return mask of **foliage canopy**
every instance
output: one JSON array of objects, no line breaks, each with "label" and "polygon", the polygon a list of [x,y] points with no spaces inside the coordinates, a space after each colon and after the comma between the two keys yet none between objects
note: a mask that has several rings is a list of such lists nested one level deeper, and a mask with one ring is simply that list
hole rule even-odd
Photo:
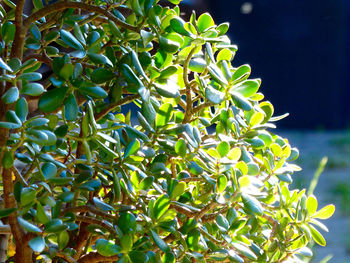
[{"label": "foliage canopy", "polygon": [[[302,190],[291,190],[292,173],[301,169],[290,162],[298,158],[298,150],[290,146],[287,140],[270,131],[281,117],[273,117],[274,109],[259,91],[261,79],[249,79],[251,71],[249,65],[233,66],[232,61],[237,50],[226,35],[228,23],[217,25],[209,14],[192,15],[189,22],[182,20],[178,6],[170,8],[159,5],[157,0],[89,1],[49,1],[33,0],[34,8],[29,16],[23,13],[24,0],[18,0],[16,5],[10,0],[5,0],[0,6],[1,27],[0,58],[1,117],[0,132],[2,183],[5,207],[0,212],[4,222],[9,224],[15,251],[9,250],[9,262],[154,262],[298,262],[299,255],[310,256],[312,252],[305,246],[312,240],[321,245],[326,243],[318,229],[328,230],[318,219],[328,219],[334,212],[334,206],[330,205],[318,210],[316,198]],[[127,112],[131,104],[138,109]],[[170,0],[173,5],[179,4],[180,0]]]}]

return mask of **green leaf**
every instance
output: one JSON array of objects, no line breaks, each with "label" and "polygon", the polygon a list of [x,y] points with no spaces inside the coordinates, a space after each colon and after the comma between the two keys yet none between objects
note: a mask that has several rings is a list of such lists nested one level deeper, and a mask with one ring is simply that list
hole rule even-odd
[{"label": "green leaf", "polygon": [[312,237],[316,243],[320,245],[321,246],[325,246],[326,244],[326,242],[323,236],[322,235],[316,228],[309,224],[308,226],[310,230]]},{"label": "green leaf", "polygon": [[263,208],[258,200],[254,197],[250,195],[243,193],[242,194],[242,199],[244,206],[246,209],[254,214],[261,216],[263,213]]},{"label": "green leaf", "polygon": [[152,176],[148,177],[147,177],[143,179],[142,179],[139,185],[139,188],[143,190],[148,190],[150,186],[151,186],[154,181],[154,177]]},{"label": "green leaf", "polygon": [[3,218],[8,216],[15,212],[17,209],[18,208],[3,208],[5,209],[1,209],[0,212],[0,218]]},{"label": "green leaf", "polygon": [[154,83],[154,86],[157,92],[160,95],[167,98],[176,98],[180,96],[180,94],[179,89],[177,85],[163,85],[156,83]]},{"label": "green leaf", "polygon": [[180,47],[180,45],[179,43],[165,37],[161,36],[159,38],[159,42],[160,48],[164,50],[165,52],[170,53],[172,54],[177,52]]},{"label": "green leaf", "polygon": [[158,128],[163,127],[169,122],[172,116],[173,112],[173,108],[171,104],[169,103],[165,103],[159,107],[156,117],[156,125]]},{"label": "green leaf", "polygon": [[192,36],[192,34],[188,31],[186,30],[185,26],[185,22],[179,17],[174,17],[174,18],[170,20],[170,25],[173,30],[181,35],[186,36]]},{"label": "green leaf", "polygon": [[220,51],[217,56],[217,61],[223,61],[221,60],[231,61],[233,57],[233,56],[232,52],[228,49],[224,49],[220,50]]},{"label": "green leaf", "polygon": [[184,139],[181,138],[176,142],[175,147],[175,152],[181,156],[181,157],[185,157],[186,156],[187,144]]},{"label": "green leaf", "polygon": [[234,91],[231,91],[230,89],[230,93],[237,107],[238,107],[246,111],[250,111],[252,108],[252,106],[248,100],[240,94]]},{"label": "green leaf", "polygon": [[36,9],[38,10],[44,7],[43,6],[42,0],[34,0],[32,1],[35,8]]},{"label": "green leaf", "polygon": [[177,197],[181,195],[185,192],[186,188],[186,183],[184,182],[180,182],[178,183],[177,183],[171,193],[171,199],[175,199]]},{"label": "green leaf", "polygon": [[75,22],[74,25],[74,34],[77,39],[82,43],[85,45],[86,45],[85,37],[84,36],[78,24],[78,23]]},{"label": "green leaf", "polygon": [[125,64],[123,64],[122,67],[123,72],[128,81],[132,83],[137,85],[139,89],[139,87],[143,86],[143,84],[142,82],[130,67],[129,65]]},{"label": "green leaf", "polygon": [[21,90],[21,93],[26,95],[33,96],[38,96],[42,94],[45,90],[44,88],[41,84],[37,83],[29,83],[25,85],[24,85]]},{"label": "green leaf", "polygon": [[13,103],[17,101],[19,97],[19,91],[17,87],[11,87],[10,89],[6,91],[2,97],[2,99],[6,104],[10,104]]},{"label": "green leaf", "polygon": [[45,162],[41,168],[43,174],[46,179],[49,179],[55,177],[57,173],[57,169],[56,165],[52,164],[54,163],[49,162]]},{"label": "green leaf", "polygon": [[222,175],[218,177],[217,180],[217,192],[220,193],[221,193],[226,189],[228,181],[226,176],[224,175]]},{"label": "green leaf", "polygon": [[4,154],[2,160],[2,164],[5,169],[8,169],[12,167],[14,163],[14,159],[13,155],[10,151],[6,150]]},{"label": "green leaf", "polygon": [[37,205],[37,213],[36,217],[40,223],[45,224],[47,224],[50,220],[44,209],[42,205],[38,202]]},{"label": "green leaf", "polygon": [[168,252],[164,254],[163,253],[162,259],[162,263],[174,263],[176,262],[176,258],[175,256],[172,252]]},{"label": "green leaf", "polygon": [[77,119],[79,111],[79,107],[75,98],[74,94],[72,92],[67,98],[64,103],[65,109],[65,116],[66,120],[70,121],[74,121]]},{"label": "green leaf", "polygon": [[[45,226],[45,231],[48,233],[58,233],[67,229],[68,227],[67,225],[63,223],[61,219],[53,218],[55,219],[50,220]],[[54,218],[54,215],[53,216]]]},{"label": "green leaf", "polygon": [[36,81],[41,80],[42,76],[40,73],[36,72],[30,72],[26,73],[22,73],[18,78],[19,79],[30,81]]},{"label": "green leaf", "polygon": [[111,80],[115,77],[115,74],[111,71],[107,69],[103,68],[98,68],[94,70],[91,75],[91,81],[97,84],[101,84]]},{"label": "green leaf", "polygon": [[135,51],[132,50],[131,52],[133,64],[136,70],[144,79],[148,80],[148,78],[143,69],[141,65],[137,55]]},{"label": "green leaf", "polygon": [[250,97],[255,94],[258,90],[260,85],[260,82],[256,80],[247,80],[243,82],[232,88],[232,90],[240,94],[245,97]]},{"label": "green leaf", "polygon": [[57,197],[60,201],[65,202],[67,203],[72,201],[74,198],[74,192],[66,191],[68,192],[64,192],[59,195],[57,196],[59,197]]},{"label": "green leaf", "polygon": [[157,246],[165,253],[171,253],[171,249],[170,248],[164,241],[155,231],[151,230],[150,229],[151,235],[152,237]]},{"label": "green leaf", "polygon": [[105,211],[114,211],[115,209],[111,206],[100,200],[99,198],[95,197],[94,196],[93,201],[97,208],[98,207],[100,210]]},{"label": "green leaf", "polygon": [[335,207],[332,203],[331,205],[328,205],[319,210],[311,216],[314,218],[323,219],[327,219],[331,217],[334,213],[335,211]]},{"label": "green leaf", "polygon": [[108,240],[102,239],[97,240],[97,241],[95,246],[97,251],[100,255],[108,257],[116,255],[120,253],[121,252],[119,246],[115,244]]},{"label": "green leaf", "polygon": [[140,145],[141,145],[139,140],[135,139],[136,140],[131,141],[127,146],[124,153],[124,159],[138,152],[138,151],[140,147]]},{"label": "green leaf", "polygon": [[11,68],[1,59],[3,58],[0,58],[0,68],[1,68],[10,72],[13,72]]},{"label": "green leaf", "polygon": [[226,232],[229,228],[230,227],[229,223],[225,217],[221,214],[218,214],[216,218],[216,222],[219,227],[220,231],[222,232]]},{"label": "green leaf", "polygon": [[32,239],[28,242],[28,244],[31,248],[34,251],[38,253],[41,253],[45,248],[45,239],[43,237],[37,236],[39,237],[36,237]]},{"label": "green leaf", "polygon": [[207,66],[207,68],[211,76],[215,81],[224,86],[228,85],[228,83],[225,77],[219,67],[218,68],[215,64],[211,63],[211,64]]},{"label": "green leaf", "polygon": [[255,261],[257,260],[257,256],[248,248],[246,244],[244,244],[236,242],[232,242],[233,247],[241,254],[249,259],[253,261]]},{"label": "green leaf", "polygon": [[121,212],[117,224],[124,234],[126,234],[130,232],[134,232],[136,228],[136,219],[134,215],[129,212]]},{"label": "green leaf", "polygon": [[63,65],[63,67],[61,68],[59,72],[59,76],[63,78],[64,80],[68,80],[72,77],[74,69],[74,66],[70,63],[66,63],[68,64]]},{"label": "green leaf", "polygon": [[153,209],[153,213],[156,219],[159,219],[169,208],[170,204],[170,200],[166,195],[162,195],[155,201]]},{"label": "green leaf", "polygon": [[206,99],[215,104],[219,104],[225,100],[225,94],[222,92],[214,88],[210,85],[208,85],[205,89],[205,95]]},{"label": "green leaf", "polygon": [[197,21],[197,26],[199,30],[201,33],[205,31],[211,27],[215,25],[214,21],[210,14],[208,13],[202,13],[204,14],[200,15]]},{"label": "green leaf", "polygon": [[58,241],[59,249],[62,250],[68,245],[69,239],[69,233],[67,231],[63,231],[58,234]]},{"label": "green leaf", "polygon": [[33,202],[36,198],[36,191],[31,187],[26,187],[22,189],[21,194],[21,205],[24,206],[25,206]]},{"label": "green leaf", "polygon": [[108,96],[108,94],[102,87],[96,86],[87,86],[89,87],[82,86],[84,87],[80,87],[79,90],[81,92],[84,94],[91,96],[91,97],[100,99],[104,98]]},{"label": "green leaf", "polygon": [[205,60],[201,58],[194,58],[190,60],[189,66],[188,66],[191,71],[199,73],[202,73],[205,69],[207,65]]},{"label": "green leaf", "polygon": [[40,233],[43,231],[40,228],[24,219],[20,217],[17,218],[19,223],[23,229],[29,232],[36,233]]},{"label": "green leaf", "polygon": [[102,64],[102,65],[106,64],[112,67],[113,67],[113,63],[110,61],[108,57],[102,54],[90,53],[88,53],[88,58],[89,56],[90,60],[96,64]]},{"label": "green leaf", "polygon": [[308,197],[307,200],[306,206],[308,213],[310,216],[314,215],[317,210],[318,204],[317,199],[312,195]]},{"label": "green leaf", "polygon": [[70,47],[77,50],[84,50],[84,48],[80,42],[69,32],[65,30],[61,29],[60,31],[61,37],[64,43]]},{"label": "green leaf", "polygon": [[68,89],[67,87],[63,87],[59,88],[55,88],[43,94],[40,98],[38,103],[39,109],[43,112],[49,112],[53,111],[57,109],[62,105],[64,100],[66,96],[66,93]]},{"label": "green leaf", "polygon": [[17,102],[15,106],[15,112],[19,119],[23,122],[26,120],[29,110],[28,109],[28,104],[25,98],[21,97]]},{"label": "green leaf", "polygon": [[230,146],[228,142],[224,141],[220,142],[217,146],[216,149],[219,153],[221,157],[225,157],[228,154],[230,150]]}]

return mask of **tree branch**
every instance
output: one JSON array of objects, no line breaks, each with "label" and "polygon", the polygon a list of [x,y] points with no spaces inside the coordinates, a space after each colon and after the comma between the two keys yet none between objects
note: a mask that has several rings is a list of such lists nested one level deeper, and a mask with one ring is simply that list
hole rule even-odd
[{"label": "tree branch", "polygon": [[106,262],[113,262],[119,260],[119,258],[117,255],[109,257],[103,256],[99,254],[96,252],[91,252],[89,253],[78,260],[77,263],[89,263]]},{"label": "tree branch", "polygon": [[85,206],[80,206],[67,208],[62,211],[61,215],[63,215],[68,212],[89,212],[102,217],[102,218],[112,220],[116,220],[117,218],[117,217],[99,210],[93,207],[88,205],[83,205]]},{"label": "tree branch", "polygon": [[112,110],[118,106],[120,106],[128,103],[134,100],[139,98],[141,96],[138,94],[133,94],[135,95],[130,95],[123,98],[116,102],[112,103],[109,104],[106,108],[102,110],[98,113],[95,114],[95,120],[97,121],[101,119]]},{"label": "tree branch", "polygon": [[139,32],[138,27],[133,26],[124,22],[113,15],[110,12],[103,8],[79,2],[61,1],[63,2],[57,2],[41,9],[32,14],[25,19],[24,24],[27,31],[31,23],[33,23],[41,18],[53,13],[69,8],[75,8],[80,9],[91,12],[98,13],[107,17],[108,19],[113,21],[117,25],[121,27],[132,31]]}]

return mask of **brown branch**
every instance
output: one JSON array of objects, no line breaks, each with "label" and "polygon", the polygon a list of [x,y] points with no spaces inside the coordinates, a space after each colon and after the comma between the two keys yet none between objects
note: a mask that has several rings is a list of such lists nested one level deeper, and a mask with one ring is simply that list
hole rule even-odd
[{"label": "brown branch", "polygon": [[204,215],[202,218],[202,222],[209,222],[215,220],[218,215],[227,212],[228,208],[229,207],[225,207],[221,208],[218,212]]},{"label": "brown branch", "polygon": [[22,59],[23,54],[23,50],[25,35],[26,30],[25,32],[23,25],[23,10],[25,2],[25,0],[18,0],[16,4],[15,17],[15,25],[16,29],[13,44],[11,51],[10,57],[13,58],[17,58]]},{"label": "brown branch", "polygon": [[89,212],[102,217],[103,218],[109,220],[116,220],[117,218],[117,217],[99,210],[93,207],[88,205],[83,205],[85,206],[80,206],[67,208],[62,211],[61,214],[62,215],[63,215],[68,212]]},{"label": "brown branch", "polygon": [[178,181],[187,182],[192,182],[205,181],[205,180],[204,178],[196,177],[186,177],[188,178],[183,178]]},{"label": "brown branch", "polygon": [[119,258],[117,255],[109,257],[103,256],[99,254],[96,252],[91,252],[86,255],[80,258],[77,262],[78,263],[89,263],[106,262],[113,262],[119,260]]},{"label": "brown branch", "polygon": [[133,26],[124,22],[113,15],[110,12],[103,8],[80,2],[61,1],[63,2],[57,2],[41,9],[32,14],[25,19],[24,24],[27,31],[31,23],[33,23],[41,18],[53,13],[69,8],[75,8],[91,12],[98,13],[107,17],[108,19],[113,21],[117,25],[121,27],[132,31],[139,32],[138,27]]},{"label": "brown branch", "polygon": [[29,55],[23,58],[23,62],[24,62],[30,59],[34,58],[50,66],[51,68],[52,66],[52,59],[47,56],[48,55],[38,54],[29,54]]},{"label": "brown branch", "polygon": [[188,123],[188,122],[191,118],[193,105],[192,104],[192,100],[191,87],[189,83],[188,76],[188,69],[189,63],[196,49],[196,47],[195,47],[193,48],[192,48],[185,61],[183,65],[183,78],[186,89],[186,105],[185,116],[183,122],[184,123]]},{"label": "brown branch", "polygon": [[113,227],[112,227],[100,220],[96,218],[87,216],[83,216],[77,215],[76,218],[77,221],[83,222],[89,224],[95,224],[100,226],[104,228],[110,232],[110,233],[115,234],[116,234],[116,232]]},{"label": "brown branch", "polygon": [[203,109],[204,109],[211,106],[215,105],[214,103],[210,102],[206,102],[202,104],[201,104],[193,109],[192,112],[194,114],[202,110]]},{"label": "brown branch", "polygon": [[63,259],[69,263],[77,263],[77,261],[70,256],[66,254],[61,252],[57,252],[56,255],[56,257],[62,258]]},{"label": "brown branch", "polygon": [[97,121],[104,117],[107,114],[111,111],[118,106],[120,106],[129,103],[134,100],[138,99],[141,96],[138,94],[133,94],[135,95],[130,95],[123,98],[116,102],[112,103],[109,104],[106,108],[102,110],[98,113],[95,114],[95,120]]},{"label": "brown branch", "polygon": [[212,201],[203,208],[201,210],[195,217],[197,220],[197,221],[203,217],[207,212],[211,210],[217,206],[218,206],[218,203],[214,202],[216,201]]}]

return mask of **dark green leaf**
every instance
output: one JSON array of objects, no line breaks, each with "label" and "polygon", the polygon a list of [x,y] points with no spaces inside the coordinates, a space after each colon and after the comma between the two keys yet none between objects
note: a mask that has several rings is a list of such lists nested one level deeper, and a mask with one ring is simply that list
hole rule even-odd
[{"label": "dark green leaf", "polygon": [[96,241],[96,246],[95,246],[97,251],[100,255],[108,257],[116,255],[120,253],[121,252],[119,246],[114,244],[110,241],[104,239],[100,239]]},{"label": "dark green leaf", "polygon": [[164,252],[167,253],[171,253],[171,249],[170,248],[156,232],[152,230],[150,230],[151,234],[152,237],[157,246]]},{"label": "dark green leaf", "polygon": [[49,112],[53,111],[57,109],[62,105],[66,95],[66,93],[68,89],[67,87],[62,87],[60,88],[55,88],[43,94],[40,98],[38,104],[40,110],[44,112]]},{"label": "dark green leaf", "polygon": [[65,30],[61,29],[60,31],[61,37],[65,44],[74,49],[79,50],[84,50],[84,48],[80,42],[69,32]]},{"label": "dark green leaf", "polygon": [[94,204],[101,210],[106,211],[114,211],[115,209],[111,206],[102,201],[96,197],[94,197],[93,200]]},{"label": "dark green leaf", "polygon": [[79,107],[75,98],[74,94],[72,92],[67,98],[64,103],[65,109],[65,118],[69,121],[74,121],[77,119],[79,111]]},{"label": "dark green leaf", "polygon": [[104,98],[108,96],[108,93],[102,88],[98,86],[90,86],[86,87],[80,87],[79,90],[81,92],[84,94],[88,95],[94,98]]},{"label": "dark green leaf", "polygon": [[115,76],[113,72],[107,69],[103,68],[98,68],[94,70],[91,75],[91,81],[97,84],[101,84],[108,81],[112,80]]}]

